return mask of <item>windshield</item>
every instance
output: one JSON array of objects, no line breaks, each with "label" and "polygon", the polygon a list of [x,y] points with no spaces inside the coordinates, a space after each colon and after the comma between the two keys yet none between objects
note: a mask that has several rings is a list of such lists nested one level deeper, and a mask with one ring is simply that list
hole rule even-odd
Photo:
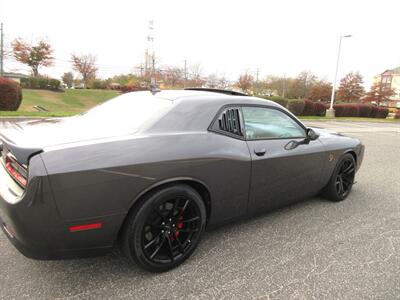
[{"label": "windshield", "polygon": [[173,101],[155,97],[149,93],[129,93],[117,97],[91,109],[79,117],[90,122],[90,126],[96,126],[95,129],[106,128],[108,132],[110,130],[119,130],[125,132],[133,132],[138,130],[146,123],[151,121],[160,116],[172,107]]}]

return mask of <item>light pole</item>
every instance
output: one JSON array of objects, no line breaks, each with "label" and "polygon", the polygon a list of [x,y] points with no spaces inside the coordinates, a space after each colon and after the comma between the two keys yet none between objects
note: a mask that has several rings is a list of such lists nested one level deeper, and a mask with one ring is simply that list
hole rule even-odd
[{"label": "light pole", "polygon": [[326,112],[326,117],[335,117],[335,110],[333,109],[333,105],[335,94],[337,78],[338,71],[340,59],[341,47],[342,39],[345,38],[351,37],[353,35],[343,35],[345,36],[340,36],[338,51],[335,75],[333,83],[331,96],[330,107]]}]

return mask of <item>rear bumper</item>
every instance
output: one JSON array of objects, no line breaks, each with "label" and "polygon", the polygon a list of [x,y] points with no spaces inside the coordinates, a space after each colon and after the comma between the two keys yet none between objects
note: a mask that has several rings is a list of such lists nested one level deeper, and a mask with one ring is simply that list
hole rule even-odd
[{"label": "rear bumper", "polygon": [[[118,231],[124,218],[124,215],[119,215],[107,216],[95,219],[75,221],[65,221],[60,218],[55,206],[51,203],[48,203],[46,197],[34,200],[34,205],[30,206],[31,199],[25,197],[16,205],[6,203],[0,194],[0,227],[11,243],[25,256],[33,259],[46,260],[73,258],[92,256],[105,254],[112,249],[118,235]],[[100,222],[103,224],[102,229],[73,232],[69,232],[69,227],[76,225],[92,223],[93,222]]]}]

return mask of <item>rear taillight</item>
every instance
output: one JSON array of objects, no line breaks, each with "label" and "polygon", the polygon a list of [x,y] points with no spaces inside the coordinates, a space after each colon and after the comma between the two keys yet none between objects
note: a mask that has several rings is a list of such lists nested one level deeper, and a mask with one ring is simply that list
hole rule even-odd
[{"label": "rear taillight", "polygon": [[27,171],[25,167],[21,165],[10,157],[9,155],[5,155],[4,161],[5,167],[7,171],[11,176],[21,187],[25,188],[27,184]]}]

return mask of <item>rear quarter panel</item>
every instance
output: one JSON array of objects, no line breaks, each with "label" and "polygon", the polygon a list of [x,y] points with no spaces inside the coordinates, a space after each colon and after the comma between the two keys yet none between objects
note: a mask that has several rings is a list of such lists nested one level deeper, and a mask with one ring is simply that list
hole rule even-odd
[{"label": "rear quarter panel", "polygon": [[48,172],[56,203],[62,217],[69,220],[83,219],[122,213],[127,213],[131,207],[143,192],[166,181],[192,178],[196,181],[203,183],[208,188],[211,195],[211,212],[210,223],[219,222],[240,216],[246,212],[247,205],[251,162],[248,148],[244,141],[209,132],[193,132],[184,134],[154,135],[133,137],[116,141],[98,143],[51,150],[41,154]]}]

